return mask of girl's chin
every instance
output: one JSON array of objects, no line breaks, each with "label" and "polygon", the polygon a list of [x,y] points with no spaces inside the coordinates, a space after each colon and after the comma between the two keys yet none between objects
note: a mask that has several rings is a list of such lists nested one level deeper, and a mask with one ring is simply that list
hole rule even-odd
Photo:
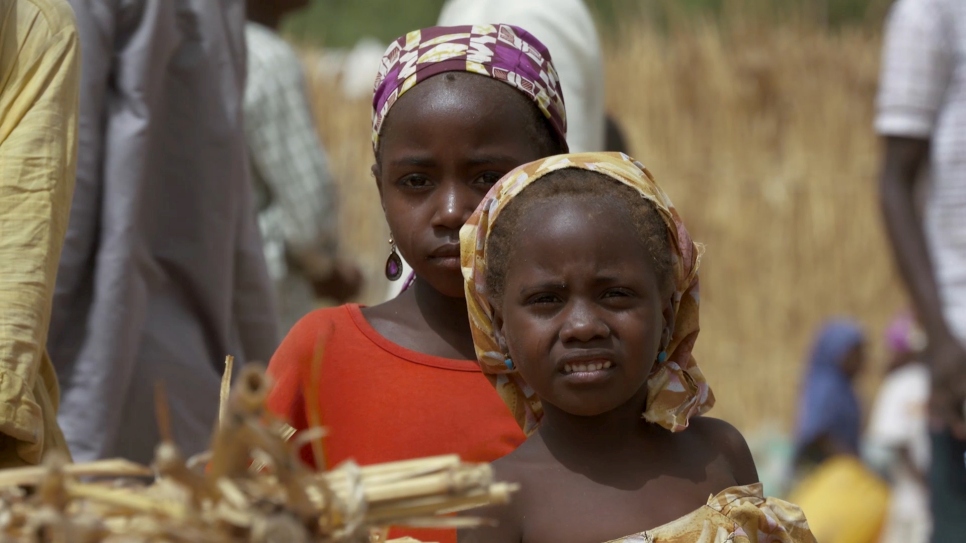
[{"label": "girl's chin", "polygon": [[[465,293],[463,279],[462,275],[458,270],[451,273],[441,273],[437,270],[433,270],[434,273],[421,274],[417,271],[417,276],[435,290],[446,297],[456,298],[465,299]],[[400,280],[405,280],[408,278],[403,278]]]},{"label": "girl's chin", "polygon": [[575,399],[569,401],[554,403],[555,407],[559,410],[571,416],[580,417],[595,417],[607,414],[619,408],[622,404],[616,403],[612,400],[597,402],[588,402],[585,400]]},{"label": "girl's chin", "polygon": [[[616,411],[627,412],[638,408],[642,414],[646,406],[646,384],[636,392],[632,392],[622,387],[605,386],[590,388],[576,389],[569,387],[563,390],[558,390],[559,394],[551,394],[543,397],[543,401],[552,405],[556,409],[572,416],[581,417],[597,417]],[[554,396],[558,401],[554,401],[550,396]]]}]

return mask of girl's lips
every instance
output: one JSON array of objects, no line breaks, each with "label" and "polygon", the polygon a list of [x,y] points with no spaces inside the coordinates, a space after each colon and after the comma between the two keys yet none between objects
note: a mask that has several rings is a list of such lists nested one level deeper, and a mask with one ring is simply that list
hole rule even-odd
[{"label": "girl's lips", "polygon": [[429,258],[434,259],[443,259],[455,257],[460,258],[460,247],[458,243],[456,244],[448,244],[437,248],[429,254]]},{"label": "girl's lips", "polygon": [[564,363],[561,368],[560,372],[565,380],[570,383],[580,385],[590,385],[600,383],[609,379],[617,367],[612,361],[605,359],[591,359]]},{"label": "girl's lips", "polygon": [[428,259],[435,265],[447,269],[456,270],[460,270],[460,248],[459,244],[454,244],[450,243],[437,248],[430,253]]},{"label": "girl's lips", "polygon": [[612,361],[607,360],[602,361],[592,361],[584,362],[564,363],[563,374],[580,373],[598,371],[604,369],[610,369],[613,365]]},{"label": "girl's lips", "polygon": [[440,266],[445,268],[452,269],[459,269],[461,265],[459,256],[451,256],[449,257],[431,257],[431,261]]}]

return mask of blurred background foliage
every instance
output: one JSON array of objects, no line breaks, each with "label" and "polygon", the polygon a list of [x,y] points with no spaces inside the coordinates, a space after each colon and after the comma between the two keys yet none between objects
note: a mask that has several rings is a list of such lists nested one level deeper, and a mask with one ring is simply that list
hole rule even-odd
[{"label": "blurred background foliage", "polygon": [[[603,41],[612,44],[616,35],[642,18],[660,28],[692,19],[720,19],[724,13],[731,16],[723,18],[732,21],[737,12],[753,11],[758,21],[763,17],[784,20],[791,18],[805,18],[833,28],[845,25],[879,25],[890,0],[587,0],[587,4],[595,15]],[[350,47],[363,37],[374,38],[385,43],[410,30],[434,24],[445,0],[313,0],[312,5],[285,23],[285,34],[303,45],[329,47]]]}]

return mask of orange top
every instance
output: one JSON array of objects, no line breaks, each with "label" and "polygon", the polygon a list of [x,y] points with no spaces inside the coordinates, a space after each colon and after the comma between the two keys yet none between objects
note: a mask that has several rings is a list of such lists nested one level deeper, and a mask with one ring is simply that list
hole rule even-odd
[{"label": "orange top", "polygon": [[[380,335],[365,319],[358,305],[349,305],[317,310],[303,317],[291,330],[273,357],[268,372],[277,382],[268,400],[269,410],[288,420],[298,431],[307,428],[307,419],[302,391],[302,377],[312,360],[320,334],[330,328],[334,331],[326,345],[321,367],[319,398],[322,421],[329,434],[325,439],[326,460],[330,468],[349,458],[362,465],[455,453],[468,462],[491,462],[512,451],[526,439],[509,410],[473,361],[448,359],[423,354],[403,348]],[[455,530],[392,530],[391,537],[411,536],[424,541],[456,542]],[[302,451],[302,457],[312,464],[311,452],[307,446]]]}]

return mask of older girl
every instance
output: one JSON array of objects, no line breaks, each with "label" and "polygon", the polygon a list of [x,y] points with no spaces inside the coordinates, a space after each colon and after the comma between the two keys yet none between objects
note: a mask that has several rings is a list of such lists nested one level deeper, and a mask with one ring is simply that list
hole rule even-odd
[{"label": "older girl", "polygon": [[[391,253],[386,266],[387,277],[398,279],[401,271],[397,250],[416,271],[412,286],[394,299],[373,307],[349,305],[315,311],[296,324],[272,359],[269,371],[278,379],[269,406],[300,430],[306,428],[306,398],[318,397],[317,409],[329,434],[325,442],[326,462],[332,466],[348,458],[366,464],[456,452],[468,461],[490,462],[514,450],[525,438],[509,412],[481,375],[474,357],[459,263],[459,230],[494,183],[515,166],[567,150],[564,105],[556,73],[546,48],[525,30],[507,25],[422,28],[399,38],[387,49],[376,83],[373,102],[373,174],[391,234]],[[310,380],[308,371],[321,340],[327,338],[319,380]],[[455,540],[455,533],[410,533],[423,540],[444,542]]]}]

